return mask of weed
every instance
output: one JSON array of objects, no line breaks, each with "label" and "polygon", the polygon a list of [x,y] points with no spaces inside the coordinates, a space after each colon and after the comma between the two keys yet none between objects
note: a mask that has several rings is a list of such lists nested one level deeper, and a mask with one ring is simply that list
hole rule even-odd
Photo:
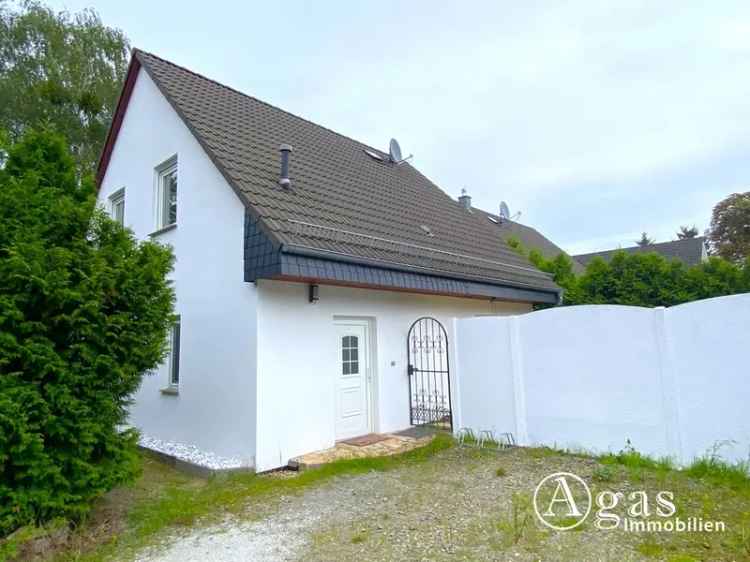
[{"label": "weed", "polygon": [[739,529],[730,535],[728,543],[729,542],[733,551],[741,553],[745,556],[750,557],[750,527],[742,525]]},{"label": "weed", "polygon": [[716,457],[710,456],[706,456],[694,460],[684,471],[685,474],[693,478],[707,481],[713,484],[724,485],[736,490],[746,488],[750,488],[750,476],[748,463],[744,463],[730,464]]},{"label": "weed", "polygon": [[360,544],[366,541],[367,537],[367,536],[366,532],[362,532],[355,534],[351,539],[351,543],[354,544]]},{"label": "weed", "polygon": [[507,473],[506,469],[502,467],[498,467],[495,471],[495,475],[498,477],[504,477],[508,474]]},{"label": "weed", "polygon": [[615,473],[614,469],[610,466],[598,466],[594,471],[592,476],[593,480],[600,482],[612,482],[615,477]]},{"label": "weed", "polygon": [[499,531],[501,531],[511,544],[517,544],[525,536],[526,532],[530,525],[532,516],[531,507],[531,497],[527,494],[515,492],[512,496],[509,517],[498,522],[497,527]]},{"label": "weed", "polygon": [[659,462],[637,451],[632,445],[629,439],[628,439],[624,448],[618,453],[609,453],[602,455],[599,459],[602,464],[609,465],[618,464],[634,470],[641,469],[655,469],[659,466]]}]

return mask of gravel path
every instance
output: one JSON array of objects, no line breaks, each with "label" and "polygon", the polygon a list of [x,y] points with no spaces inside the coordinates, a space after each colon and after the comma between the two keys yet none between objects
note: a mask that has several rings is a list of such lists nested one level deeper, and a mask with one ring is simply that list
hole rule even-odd
[{"label": "gravel path", "polygon": [[[489,453],[453,448],[424,463],[409,465],[389,472],[339,478],[307,490],[303,494],[287,496],[259,510],[249,505],[249,512],[256,520],[232,520],[186,535],[172,537],[165,547],[144,552],[139,559],[144,562],[290,561],[295,560],[315,561],[468,560],[527,561],[584,560],[615,561],[644,560],[622,534],[608,534],[586,526],[579,532],[555,533],[537,527],[532,513],[520,530],[522,537],[518,542],[511,539],[519,527],[510,523],[510,509],[514,493],[531,494],[537,482],[552,471],[570,471],[589,479],[595,466],[595,461],[570,457],[537,457],[523,450]],[[505,474],[498,477],[497,470],[501,467]]]},{"label": "gravel path", "polygon": [[299,560],[311,543],[311,532],[323,525],[337,524],[350,518],[364,516],[370,504],[357,501],[357,497],[374,488],[382,474],[372,473],[352,478],[340,478],[312,489],[299,496],[286,496],[281,498],[278,506],[264,506],[267,514],[250,513],[255,521],[241,521],[229,519],[220,524],[186,535],[173,537],[166,548],[149,549],[137,559],[141,562],[191,562],[247,561],[268,562]]}]

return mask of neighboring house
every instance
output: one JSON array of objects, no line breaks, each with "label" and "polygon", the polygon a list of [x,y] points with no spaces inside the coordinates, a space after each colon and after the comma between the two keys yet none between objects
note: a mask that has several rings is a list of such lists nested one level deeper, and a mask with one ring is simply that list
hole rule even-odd
[{"label": "neighboring house", "polygon": [[[173,246],[176,260],[173,278],[180,322],[174,327],[169,357],[156,373],[144,378],[131,410],[131,422],[148,437],[191,445],[220,456],[237,458],[261,471],[285,465],[291,457],[331,446],[338,440],[373,432],[392,432],[429,420],[450,424],[459,414],[451,411],[450,371],[454,318],[488,314],[503,315],[529,312],[535,303],[557,303],[561,292],[548,275],[539,271],[506,245],[500,230],[484,214],[469,212],[406,162],[395,162],[385,153],[286,112],[147,53],[135,50],[98,169],[99,202],[138,237]],[[440,388],[423,386],[443,376]],[[438,320],[414,322],[425,316]],[[281,168],[287,158],[288,176]]]},{"label": "neighboring house", "polygon": [[473,211],[481,213],[489,217],[490,221],[498,225],[498,228],[502,234],[504,240],[508,241],[509,239],[514,238],[518,240],[526,251],[537,250],[547,259],[553,259],[562,254],[567,255],[571,260],[572,268],[574,273],[579,274],[583,272],[585,268],[575,259],[537,230],[531,227],[512,220],[500,217],[500,215],[494,214],[472,207]]},{"label": "neighboring house", "polygon": [[673,241],[653,244],[645,246],[637,246],[577,255],[573,258],[585,266],[596,257],[600,257],[608,262],[618,251],[623,251],[629,254],[646,253],[657,253],[668,259],[677,259],[690,266],[699,264],[707,259],[707,250],[704,237],[680,239]]}]

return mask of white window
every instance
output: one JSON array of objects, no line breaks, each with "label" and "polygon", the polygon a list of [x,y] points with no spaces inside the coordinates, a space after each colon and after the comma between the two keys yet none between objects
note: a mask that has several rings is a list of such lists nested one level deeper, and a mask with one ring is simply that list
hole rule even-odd
[{"label": "white window", "polygon": [[176,322],[172,327],[170,333],[169,368],[169,386],[175,388],[179,386],[179,372],[180,350],[180,318],[178,317]]},{"label": "white window", "polygon": [[125,200],[125,189],[123,188],[113,194],[110,198],[110,214],[112,219],[124,226]]},{"label": "white window", "polygon": [[342,375],[354,375],[359,374],[359,360],[358,353],[359,349],[357,336],[344,336],[342,339]]},{"label": "white window", "polygon": [[157,176],[156,210],[157,220],[157,229],[162,229],[177,223],[177,198],[178,174],[177,157],[174,156],[156,168]]}]

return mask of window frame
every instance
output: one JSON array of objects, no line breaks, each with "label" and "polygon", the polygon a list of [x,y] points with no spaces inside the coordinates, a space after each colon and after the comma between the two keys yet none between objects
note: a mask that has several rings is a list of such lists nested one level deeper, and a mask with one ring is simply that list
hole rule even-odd
[{"label": "window frame", "polygon": [[358,335],[348,334],[340,338],[341,362],[341,376],[345,377],[352,376],[358,376],[361,374],[359,353],[360,349],[360,339]]},{"label": "window frame", "polygon": [[[176,154],[159,164],[155,169],[155,213],[156,231],[172,228],[177,225],[177,216],[179,204],[179,180],[178,157]],[[174,204],[174,221],[170,222],[169,219],[171,203],[168,197],[168,193],[166,187],[166,180],[173,175],[176,177],[177,186]]]},{"label": "window frame", "polygon": [[[125,226],[125,186],[109,196],[109,205],[110,217],[122,226]],[[118,205],[122,205],[122,215],[118,221],[116,208],[117,209]]]},{"label": "window frame", "polygon": [[179,315],[170,329],[169,340],[168,373],[168,387],[174,389],[179,388],[180,382],[180,345],[181,319]]}]

